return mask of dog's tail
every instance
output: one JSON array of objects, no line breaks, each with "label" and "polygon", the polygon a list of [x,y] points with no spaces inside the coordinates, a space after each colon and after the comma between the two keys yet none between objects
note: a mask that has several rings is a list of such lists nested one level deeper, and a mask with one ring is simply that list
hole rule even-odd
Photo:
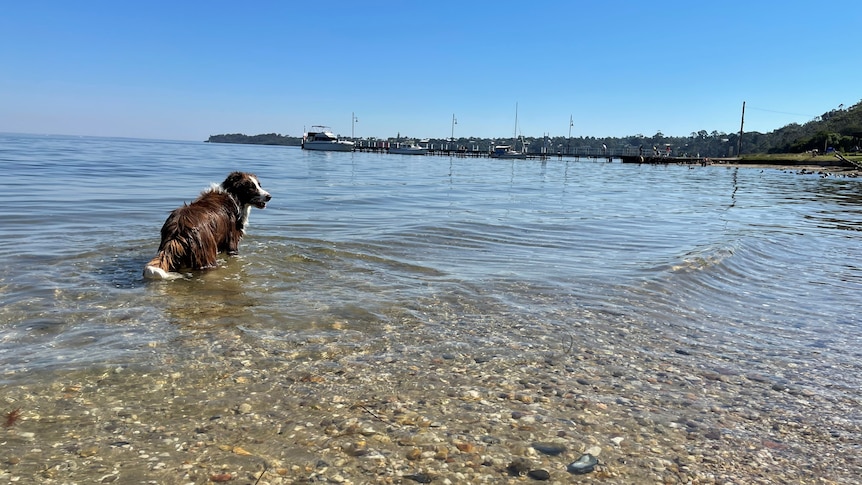
[{"label": "dog's tail", "polygon": [[146,279],[173,279],[181,277],[181,275],[172,271],[176,268],[175,259],[172,255],[177,254],[177,249],[175,245],[182,251],[181,245],[172,240],[164,248],[160,249],[158,253],[145,267],[143,271],[143,277]]}]

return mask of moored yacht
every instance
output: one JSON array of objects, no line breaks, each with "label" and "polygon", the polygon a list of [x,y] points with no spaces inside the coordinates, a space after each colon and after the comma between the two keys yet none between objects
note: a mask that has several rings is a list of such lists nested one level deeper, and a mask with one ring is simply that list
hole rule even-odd
[{"label": "moored yacht", "polygon": [[506,145],[498,145],[494,147],[494,151],[490,153],[490,157],[494,158],[507,159],[527,159],[526,153],[514,150],[512,146]]},{"label": "moored yacht", "polygon": [[327,126],[315,125],[312,130],[304,133],[301,148],[308,150],[343,151],[352,151],[354,148],[354,141],[339,140],[331,131]]},{"label": "moored yacht", "polygon": [[494,151],[490,153],[490,157],[494,158],[509,159],[527,159],[526,146],[522,141],[523,152],[519,152],[515,148],[517,144],[518,120],[518,106],[516,102],[515,117],[515,126],[513,138],[513,146],[505,145],[498,145],[494,147]]},{"label": "moored yacht", "polygon": [[428,149],[419,145],[415,142],[409,142],[407,143],[397,143],[389,148],[388,152],[391,154],[416,155],[424,155],[428,153]]}]

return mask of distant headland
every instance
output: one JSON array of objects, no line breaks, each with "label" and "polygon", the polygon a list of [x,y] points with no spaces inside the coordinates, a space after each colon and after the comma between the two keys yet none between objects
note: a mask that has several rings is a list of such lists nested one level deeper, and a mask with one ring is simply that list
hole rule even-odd
[{"label": "distant headland", "polygon": [[206,142],[213,143],[225,143],[248,144],[271,145],[296,146],[300,146],[302,141],[301,137],[284,136],[274,133],[268,134],[251,135],[239,134],[229,134],[211,135]]}]

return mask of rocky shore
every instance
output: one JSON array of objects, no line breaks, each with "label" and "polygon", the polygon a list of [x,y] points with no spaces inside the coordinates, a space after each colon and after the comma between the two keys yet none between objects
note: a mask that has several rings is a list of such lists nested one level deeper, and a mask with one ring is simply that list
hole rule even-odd
[{"label": "rocky shore", "polygon": [[[816,174],[827,177],[856,178],[862,176],[862,172],[857,168],[848,166],[838,163],[817,163],[782,161],[723,159],[699,159],[675,159],[671,160],[665,159],[646,160],[642,163],[662,165],[669,165],[667,164],[694,166],[722,166],[730,168],[763,169],[781,170],[790,173],[803,175]],[[639,163],[634,160],[627,163]]]},{"label": "rocky shore", "polygon": [[[583,326],[564,336],[549,328],[512,324],[504,340],[482,326],[454,329],[459,339],[439,338],[444,328],[390,328],[371,341],[336,321],[329,332],[285,342],[255,338],[235,327],[192,331],[183,354],[166,354],[158,342],[149,349],[161,363],[155,368],[112,365],[96,370],[33,377],[5,388],[0,406],[6,418],[0,433],[0,482],[13,483],[289,484],[294,483],[389,484],[534,483],[847,484],[862,483],[862,417],[858,400],[823,383],[805,381],[804,369],[793,369],[795,378],[737,370],[731,363],[622,321],[616,326]],[[580,474],[570,465],[588,455],[598,458],[596,466]],[[5,376],[6,382],[22,381],[18,375]]]}]

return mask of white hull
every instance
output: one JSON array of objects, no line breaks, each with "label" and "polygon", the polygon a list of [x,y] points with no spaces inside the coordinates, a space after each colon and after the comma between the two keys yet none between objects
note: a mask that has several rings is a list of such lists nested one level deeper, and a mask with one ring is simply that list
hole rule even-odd
[{"label": "white hull", "polygon": [[355,143],[347,141],[327,142],[322,142],[308,141],[303,144],[302,148],[307,150],[330,151],[352,151]]},{"label": "white hull", "polygon": [[510,153],[496,154],[491,153],[491,158],[504,159],[526,159],[527,155],[523,153],[517,152],[508,152]]},{"label": "white hull", "polygon": [[388,149],[390,154],[415,155],[423,155],[427,154],[427,149],[420,147],[415,147],[407,146],[405,147],[394,147]]},{"label": "white hull", "polygon": [[316,125],[311,128],[315,131],[310,131],[304,134],[301,148],[307,150],[330,151],[353,151],[354,147],[354,142],[350,141],[340,140],[327,127],[320,125]]},{"label": "white hull", "polygon": [[526,159],[527,157],[526,153],[520,152],[513,150],[510,146],[504,145],[496,146],[494,150],[490,155],[491,158],[506,159]]}]

